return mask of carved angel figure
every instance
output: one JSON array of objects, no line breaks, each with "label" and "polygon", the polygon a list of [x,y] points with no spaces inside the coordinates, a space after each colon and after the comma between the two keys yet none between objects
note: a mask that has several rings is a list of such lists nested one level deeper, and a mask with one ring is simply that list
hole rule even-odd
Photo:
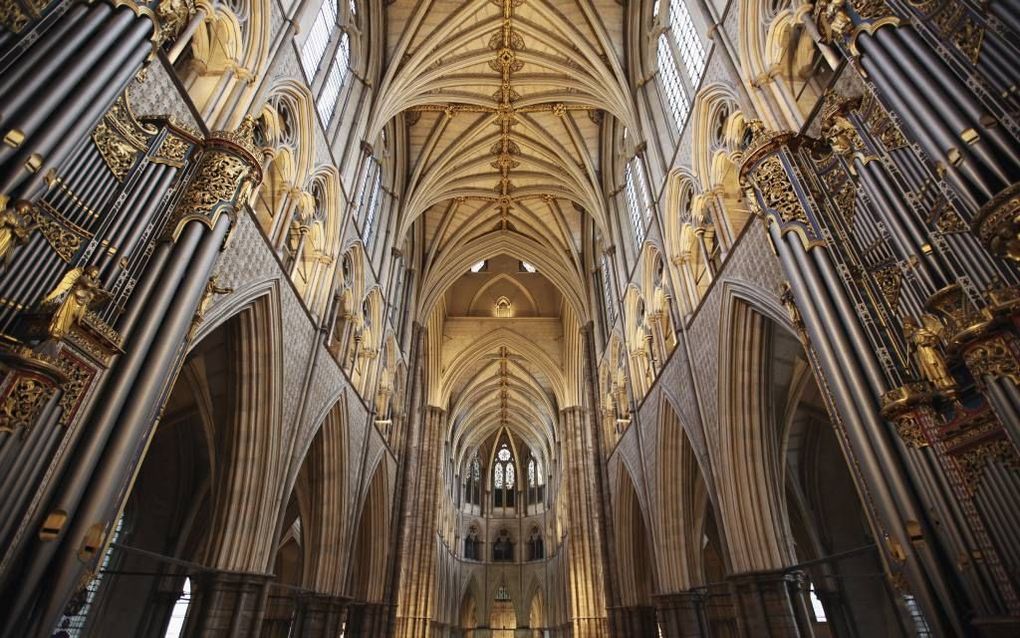
[{"label": "carved angel figure", "polygon": [[939,349],[943,327],[937,318],[927,313],[921,316],[921,324],[909,316],[904,319],[903,326],[904,335],[910,343],[910,348],[924,379],[930,382],[940,391],[948,391],[954,389],[956,384]]},{"label": "carved angel figure", "polygon": [[68,271],[57,285],[41,302],[42,308],[55,309],[49,324],[49,334],[53,339],[62,339],[74,325],[78,323],[93,304],[109,297],[108,293],[102,289],[99,279],[99,269],[95,266],[89,266],[84,268],[80,267]]},{"label": "carved angel figure", "polygon": [[9,264],[12,257],[14,247],[26,242],[31,232],[35,229],[36,225],[31,223],[31,203],[24,201],[19,201],[0,212],[0,260],[4,269]]}]

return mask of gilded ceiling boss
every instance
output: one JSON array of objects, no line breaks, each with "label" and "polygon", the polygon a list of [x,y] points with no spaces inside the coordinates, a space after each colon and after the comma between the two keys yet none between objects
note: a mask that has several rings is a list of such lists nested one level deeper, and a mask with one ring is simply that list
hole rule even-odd
[{"label": "gilded ceiling boss", "polygon": [[1005,0],[0,0],[0,638],[616,638],[993,638],[1020,635],[1020,11]]}]

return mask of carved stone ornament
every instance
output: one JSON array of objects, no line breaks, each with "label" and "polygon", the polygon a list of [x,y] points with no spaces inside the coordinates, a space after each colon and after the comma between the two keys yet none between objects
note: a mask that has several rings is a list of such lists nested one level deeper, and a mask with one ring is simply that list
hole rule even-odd
[{"label": "carved stone ornament", "polygon": [[972,224],[974,231],[991,252],[999,257],[1020,263],[1020,183],[1015,183],[1000,193],[979,210]]}]

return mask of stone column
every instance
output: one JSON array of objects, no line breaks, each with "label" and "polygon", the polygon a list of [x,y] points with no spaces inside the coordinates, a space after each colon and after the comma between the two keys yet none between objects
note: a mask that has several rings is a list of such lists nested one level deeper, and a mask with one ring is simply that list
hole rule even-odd
[{"label": "stone column", "polygon": [[689,591],[670,594],[663,594],[655,596],[658,620],[664,636],[670,636],[678,638],[699,638],[708,635],[708,625],[705,616],[703,592]]},{"label": "stone column", "polygon": [[569,534],[567,543],[568,557],[568,575],[570,587],[570,602],[569,615],[571,619],[572,635],[576,638],[590,638],[608,636],[607,606],[604,587],[605,567],[601,550],[602,534],[600,527],[601,514],[598,505],[602,496],[596,492],[596,471],[595,448],[592,441],[592,428],[582,407],[576,406],[561,409],[560,419],[564,448],[564,497],[568,499]]},{"label": "stone column", "polygon": [[204,638],[238,638],[258,635],[267,593],[267,587],[272,575],[217,571],[202,574],[193,578],[193,599],[188,616],[186,635]]},{"label": "stone column", "polygon": [[413,433],[415,437],[406,464],[412,471],[404,516],[401,522],[403,533],[401,560],[402,564],[398,590],[395,636],[402,638],[422,638],[432,636],[433,599],[435,578],[436,546],[435,539],[439,492],[439,481],[442,474],[442,441],[446,420],[446,412],[441,408],[429,405],[424,408],[420,431]]},{"label": "stone column", "polygon": [[802,601],[790,593],[798,591],[802,575],[777,571],[736,575],[729,578],[735,592],[738,610],[744,625],[747,635],[774,638],[801,638],[813,636],[810,621],[805,622],[802,612]]},{"label": "stone column", "polygon": [[346,617],[348,602],[346,598],[321,594],[313,594],[300,597],[300,623],[296,622],[291,635],[295,638],[333,638],[338,635]]}]

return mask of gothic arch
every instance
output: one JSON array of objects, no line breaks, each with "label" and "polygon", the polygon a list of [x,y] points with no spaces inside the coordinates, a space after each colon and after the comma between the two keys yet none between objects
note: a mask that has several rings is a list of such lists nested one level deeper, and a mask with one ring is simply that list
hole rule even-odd
[{"label": "gothic arch", "polygon": [[349,594],[358,601],[371,602],[379,602],[383,599],[388,551],[388,543],[384,540],[389,538],[390,515],[391,510],[386,466],[388,461],[383,460],[376,464],[372,472],[364,475],[372,477],[369,483],[369,488],[360,512],[354,547],[354,555],[351,573],[352,577]]}]

